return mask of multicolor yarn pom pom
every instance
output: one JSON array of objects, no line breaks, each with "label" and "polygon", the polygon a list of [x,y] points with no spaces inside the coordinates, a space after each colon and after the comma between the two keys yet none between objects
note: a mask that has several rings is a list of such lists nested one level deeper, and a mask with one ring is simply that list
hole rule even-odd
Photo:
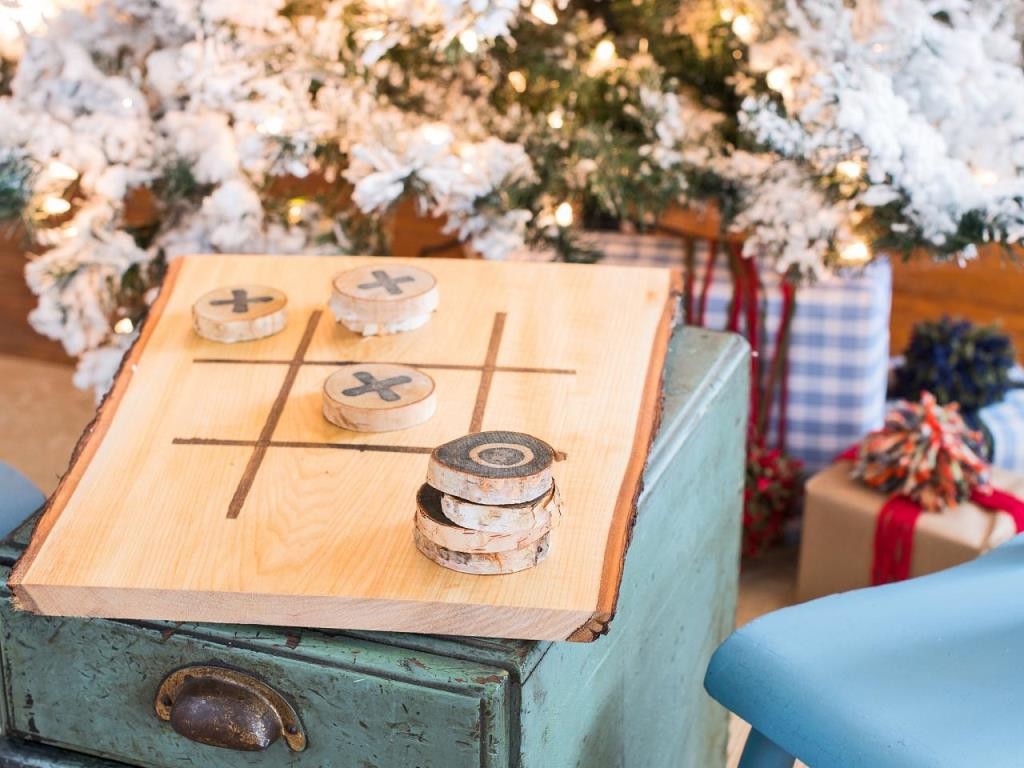
[{"label": "multicolor yarn pom pom", "polygon": [[927,511],[939,511],[967,500],[973,488],[987,485],[988,466],[981,457],[982,435],[965,425],[957,405],[939,406],[931,393],[923,392],[919,403],[902,401],[888,414],[883,428],[868,435],[861,444],[853,475],[869,486],[888,494],[899,494],[909,497]]}]

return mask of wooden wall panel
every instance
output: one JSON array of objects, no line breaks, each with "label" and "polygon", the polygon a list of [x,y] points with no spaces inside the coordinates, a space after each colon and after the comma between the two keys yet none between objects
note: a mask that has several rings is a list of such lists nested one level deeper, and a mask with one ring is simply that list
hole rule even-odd
[{"label": "wooden wall panel", "polygon": [[919,321],[939,318],[944,314],[963,317],[979,323],[997,322],[1014,340],[1020,359],[1024,354],[1024,259],[1013,261],[997,249],[984,249],[980,257],[963,268],[955,264],[936,264],[923,259],[894,263],[894,289],[892,324],[892,349],[894,354],[905,347],[914,324]]}]

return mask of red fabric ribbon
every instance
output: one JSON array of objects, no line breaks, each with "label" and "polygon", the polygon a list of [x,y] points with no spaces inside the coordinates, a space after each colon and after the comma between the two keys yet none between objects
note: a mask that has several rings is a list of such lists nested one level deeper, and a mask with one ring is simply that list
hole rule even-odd
[{"label": "red fabric ribbon", "polygon": [[[922,512],[921,507],[906,496],[894,495],[884,502],[876,523],[872,568],[872,585],[879,585],[908,579],[910,575],[915,527]],[[1004,512],[1012,517],[1017,533],[1024,532],[1024,500],[1004,491],[990,487],[972,489],[970,502],[991,512]],[[856,460],[859,446],[854,446],[841,453],[837,460]]]}]

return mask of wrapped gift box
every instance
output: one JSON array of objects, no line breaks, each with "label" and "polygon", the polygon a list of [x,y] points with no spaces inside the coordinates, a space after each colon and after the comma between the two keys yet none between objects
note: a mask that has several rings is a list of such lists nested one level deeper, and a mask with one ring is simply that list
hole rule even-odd
[{"label": "wrapped gift box", "polygon": [[[786,447],[791,455],[802,460],[809,471],[820,469],[868,432],[882,425],[889,360],[889,326],[891,303],[891,268],[886,260],[879,260],[865,268],[798,289],[790,342]],[[605,253],[602,263],[683,267],[686,260],[685,241],[677,237],[602,233],[593,241]],[[782,312],[781,280],[777,272],[764,270],[760,276],[762,285],[759,294],[764,315],[759,349],[763,361],[771,360]],[[725,253],[720,253],[711,277],[703,325],[715,329],[725,329],[734,291]],[[697,238],[694,242],[695,292],[700,294],[708,261],[709,240]]]},{"label": "wrapped gift box", "polygon": [[[1015,472],[1024,473],[1024,388],[1010,389],[1002,401],[980,409],[979,416],[992,438],[993,454],[988,460],[992,466]],[[1024,382],[1024,368],[1016,367],[1011,374],[1011,378],[1018,383]],[[892,365],[901,364],[902,358],[895,358]],[[891,407],[895,401],[890,401],[886,407]]]},{"label": "wrapped gift box", "polygon": [[982,409],[979,415],[992,436],[993,442],[993,454],[990,460],[993,466],[1018,472],[1024,472],[1024,390],[1017,389],[1009,392],[1003,401]]},{"label": "wrapped gift box", "polygon": [[[871,575],[877,518],[887,497],[850,477],[852,461],[839,461],[812,477],[807,483],[800,555],[797,596],[800,601],[871,585]],[[985,510],[967,502],[939,513],[921,513],[915,528],[910,575],[916,576],[944,569],[967,561],[1013,537],[1017,533],[1012,518],[1007,514]],[[1020,497],[1024,495],[1024,476],[993,468],[992,485]]]}]

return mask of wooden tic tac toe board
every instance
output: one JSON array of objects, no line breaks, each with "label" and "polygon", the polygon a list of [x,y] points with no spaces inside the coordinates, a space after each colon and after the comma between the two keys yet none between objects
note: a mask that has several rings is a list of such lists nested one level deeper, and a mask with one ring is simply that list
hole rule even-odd
[{"label": "wooden tic tac toe board", "polygon": [[[657,422],[662,368],[673,321],[677,275],[662,269],[418,259],[437,278],[441,305],[427,325],[404,334],[363,338],[335,323],[327,304],[333,275],[357,265],[394,263],[370,257],[193,256],[174,261],[160,296],[95,423],[90,427],[10,581],[18,606],[43,614],[361,629],[588,642],[605,630],[613,613],[643,468]],[[553,471],[565,505],[547,560],[531,570],[500,576],[470,576],[441,568],[418,552],[412,539],[416,497],[433,447],[467,433],[491,429],[524,431],[554,446],[558,458]],[[436,380],[437,413],[422,425],[390,433],[357,433],[329,424],[321,414],[322,382],[339,365],[353,361],[406,363],[422,369]],[[199,295],[232,283],[271,286],[287,294],[287,326],[275,336],[231,345],[205,340],[192,331],[190,311]]]}]

